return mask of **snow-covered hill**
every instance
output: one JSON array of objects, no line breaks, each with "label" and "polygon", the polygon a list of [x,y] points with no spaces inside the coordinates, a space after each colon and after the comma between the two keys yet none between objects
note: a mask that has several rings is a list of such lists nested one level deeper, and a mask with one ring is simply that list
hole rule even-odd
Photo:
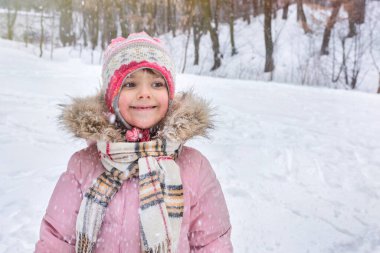
[{"label": "snow-covered hill", "polygon": [[[218,28],[220,52],[223,56],[221,67],[215,71],[209,71],[213,65],[213,56],[210,36],[207,34],[201,37],[199,65],[193,66],[194,54],[193,35],[189,34],[189,42],[186,50],[188,36],[178,29],[177,35],[174,39],[170,32],[159,37],[168,44],[177,64],[177,70],[192,74],[250,80],[272,80],[277,82],[328,87],[335,89],[350,89],[346,82],[350,82],[354,72],[358,71],[358,80],[355,90],[376,93],[379,87],[379,75],[375,65],[380,66],[380,35],[379,31],[380,1],[367,1],[365,13],[365,23],[356,27],[358,36],[345,40],[345,49],[342,48],[342,40],[348,33],[348,24],[347,13],[343,7],[341,8],[330,39],[328,56],[319,56],[325,26],[331,14],[331,9],[320,9],[313,5],[304,4],[304,7],[309,27],[313,32],[306,35],[296,18],[296,3],[290,5],[288,19],[283,21],[282,16],[283,9],[278,9],[276,17],[272,22],[272,35],[274,42],[274,55],[275,69],[272,74],[263,73],[265,61],[265,50],[263,25],[264,19],[263,15],[252,18],[250,26],[241,19],[235,20],[235,41],[238,54],[231,57],[230,33],[228,24],[220,23]],[[68,50],[71,56],[80,56],[83,61],[89,64],[99,64],[101,60],[101,49],[99,45],[93,53],[89,48],[83,49],[83,40],[79,37],[75,48],[59,48],[59,22],[56,16],[55,21],[48,15],[45,19],[45,28],[48,39],[44,47],[44,58],[51,58],[51,43],[50,38],[54,38],[53,44],[55,48],[52,53],[54,60],[60,60],[67,57]],[[37,45],[40,31],[40,18],[38,13],[32,12],[19,12],[15,27],[15,40],[23,41],[24,32],[32,33]],[[0,35],[6,36],[6,16],[7,10],[0,9]],[[80,20],[82,14],[74,14],[76,20]],[[35,55],[39,55],[39,49],[33,49]],[[343,75],[346,70],[347,78]]]},{"label": "snow-covered hill", "polygon": [[[347,14],[343,7],[340,10],[337,22],[332,32],[329,47],[330,54],[326,56],[319,55],[326,23],[331,14],[331,10],[323,10],[306,5],[304,7],[309,26],[313,32],[305,35],[301,25],[297,21],[297,9],[296,4],[290,5],[288,20],[282,20],[282,9],[277,11],[277,17],[272,20],[272,35],[274,43],[274,55],[275,69],[272,75],[264,74],[265,54],[264,31],[264,19],[263,15],[253,18],[250,25],[240,19],[235,22],[235,43],[239,54],[231,56],[230,32],[228,24],[219,24],[219,33],[220,51],[223,56],[221,67],[215,71],[209,71],[213,65],[213,57],[211,40],[208,34],[201,38],[200,47],[200,58],[199,65],[194,66],[194,48],[191,35],[187,52],[185,52],[187,35],[181,34],[173,39],[172,34],[167,34],[161,37],[171,45],[171,49],[177,60],[178,69],[182,71],[185,60],[187,54],[185,73],[189,73],[212,76],[251,80],[272,80],[279,82],[307,85],[320,86],[342,89],[348,89],[345,83],[343,74],[338,75],[344,53],[346,58],[346,67],[350,79],[355,63],[359,69],[357,90],[369,92],[376,92],[379,85],[379,75],[374,65],[373,58],[380,67],[380,34],[375,31],[380,31],[380,1],[366,1],[366,16],[365,23],[357,27],[358,36],[346,40],[344,52],[340,40],[348,34],[348,23]],[[340,79],[333,83],[332,79]]]},{"label": "snow-covered hill", "polygon": [[[220,180],[230,212],[233,229],[232,237],[235,252],[316,253],[375,253],[380,251],[380,100],[378,95],[320,88],[302,87],[283,84],[213,78],[186,74],[177,76],[177,90],[186,90],[193,87],[197,93],[212,101],[217,110],[217,129],[213,132],[211,140],[197,139],[187,144],[196,147],[208,157]],[[100,67],[84,64],[78,59],[63,59],[52,61],[36,58],[34,54],[24,50],[21,45],[0,40],[0,203],[0,252],[8,253],[21,252],[32,252],[38,236],[40,222],[57,179],[65,169],[70,155],[77,150],[86,146],[84,141],[74,139],[57,126],[58,104],[68,102],[70,96],[93,94],[99,86]]]}]

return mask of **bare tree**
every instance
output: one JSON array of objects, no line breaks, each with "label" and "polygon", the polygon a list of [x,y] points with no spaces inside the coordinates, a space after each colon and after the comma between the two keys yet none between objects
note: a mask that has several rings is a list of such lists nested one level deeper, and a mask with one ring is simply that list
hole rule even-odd
[{"label": "bare tree", "polygon": [[283,12],[282,19],[285,20],[287,19],[288,15],[288,11],[290,3],[290,0],[284,0]]},{"label": "bare tree", "polygon": [[114,1],[110,0],[103,0],[102,3],[102,25],[101,46],[104,51],[106,45],[114,38],[117,36],[116,14]]},{"label": "bare tree", "polygon": [[248,0],[243,0],[242,4],[243,10],[243,21],[247,21],[248,25],[249,24],[251,23],[250,14],[250,2],[249,4]]},{"label": "bare tree", "polygon": [[215,29],[218,30],[219,24],[219,13],[221,8],[220,3],[221,0],[215,0],[214,15],[214,19]]},{"label": "bare tree", "polygon": [[168,32],[172,32],[173,37],[175,37],[176,33],[175,14],[175,0],[167,0],[167,9],[166,13],[167,21],[166,19],[167,24]]},{"label": "bare tree", "polygon": [[271,27],[272,15],[271,17],[272,11],[272,0],[264,0],[264,13],[265,17],[264,22],[264,34],[265,42],[266,54],[266,58],[264,72],[271,72],[274,70],[273,49],[273,44],[271,31]]},{"label": "bare tree", "polygon": [[346,10],[348,15],[349,31],[346,37],[350,38],[356,35],[356,30],[354,18],[355,14],[353,13],[355,12],[354,7],[354,1],[352,0],[348,0],[344,5],[344,6]]},{"label": "bare tree", "polygon": [[83,36],[83,46],[86,48],[88,45],[87,31],[87,27],[88,17],[86,9],[84,8],[84,4],[83,4],[81,9],[82,19],[82,26],[80,34],[80,37]]},{"label": "bare tree", "polygon": [[44,8],[42,4],[40,7],[40,27],[41,31],[40,36],[40,41],[39,45],[40,53],[39,57],[42,57],[43,55],[43,45],[45,37],[44,26]]},{"label": "bare tree", "polygon": [[201,2],[203,13],[203,21],[204,21],[203,25],[207,30],[209,32],[212,43],[212,47],[214,55],[214,63],[211,69],[211,71],[215,70],[221,66],[221,56],[220,52],[219,45],[218,31],[217,31],[215,26],[212,25],[212,14],[211,9],[210,0],[201,0]]},{"label": "bare tree", "polygon": [[30,28],[29,21],[29,17],[28,13],[26,13],[25,18],[25,29],[24,34],[23,38],[24,36],[25,47],[28,47],[29,39],[29,34]]},{"label": "bare tree", "polygon": [[352,37],[356,35],[356,25],[359,25],[364,23],[365,15],[365,0],[348,0],[345,4],[345,8],[348,14],[349,29],[349,33],[347,35],[348,38]]},{"label": "bare tree", "polygon": [[[84,11],[87,22],[86,22],[88,34],[91,45],[91,48],[93,52],[98,45],[99,31],[99,18],[100,20],[99,14],[100,16],[99,10],[100,6],[97,4],[97,0],[88,0],[84,2],[83,12]],[[93,64],[93,53],[92,51],[91,57],[91,61]]]},{"label": "bare tree", "polygon": [[229,22],[230,33],[231,51],[232,49],[231,54],[232,56],[237,54],[238,53],[236,47],[235,48],[234,30],[234,19],[235,21],[234,15],[235,7],[234,0],[229,0],[230,5]]},{"label": "bare tree", "polygon": [[342,78],[346,88],[352,89],[356,89],[359,82],[359,76],[361,69],[361,64],[364,53],[363,48],[363,44],[361,40],[361,32],[359,31],[353,40],[348,40],[348,36],[340,36],[341,48],[342,46],[341,55],[342,53],[341,60],[339,70],[336,76],[334,75],[335,63],[334,64],[332,75],[332,82],[339,82]]},{"label": "bare tree", "polygon": [[12,40],[13,40],[14,32],[14,27],[18,12],[18,11],[20,7],[19,0],[13,0],[15,1],[9,0],[6,3],[8,7],[7,12],[7,39]]},{"label": "bare tree", "polygon": [[362,46],[361,41],[361,32],[358,32],[353,42],[354,44],[353,58],[353,62],[351,68],[351,74],[348,85],[352,88],[350,89],[356,89],[359,81],[359,76],[361,69],[361,59],[363,56]]},{"label": "bare tree", "polygon": [[320,52],[320,55],[327,55],[329,54],[328,47],[330,39],[331,34],[331,30],[332,30],[336,22],[337,17],[341,6],[342,4],[342,0],[335,0],[332,4],[333,9],[328,21],[327,22],[324,32],[322,44]]},{"label": "bare tree", "polygon": [[253,16],[255,17],[259,15],[261,12],[262,14],[262,4],[263,0],[252,0],[253,12]]},{"label": "bare tree", "polygon": [[277,10],[279,9],[278,6],[278,1],[276,0],[272,0],[272,15],[273,19],[276,19],[277,17]]},{"label": "bare tree", "polygon": [[63,46],[70,45],[72,45],[74,41],[73,28],[73,11],[72,0],[60,0],[58,3],[58,9],[60,13],[59,32],[61,42]]},{"label": "bare tree", "polygon": [[184,1],[183,6],[184,14],[181,20],[181,24],[183,28],[183,33],[187,33],[185,48],[184,53],[184,59],[181,73],[184,73],[186,67],[187,59],[187,52],[190,40],[191,31],[193,22],[194,10],[194,6],[193,1],[194,0]]},{"label": "bare tree", "polygon": [[374,49],[376,50],[376,49],[380,50],[378,43],[375,43],[374,34],[377,30],[378,26],[378,21],[377,19],[373,20],[372,18],[370,19],[369,20],[369,25],[368,23],[370,33],[369,34],[370,41],[369,42],[369,52],[371,56],[373,64],[377,72],[378,76],[377,84],[378,86],[377,93],[380,94],[380,60],[379,58],[375,56]]},{"label": "bare tree", "polygon": [[194,65],[198,65],[199,63],[199,52],[200,40],[202,36],[203,32],[201,28],[202,17],[201,16],[201,7],[199,1],[201,0],[190,0],[192,4],[192,9],[191,13],[193,13],[192,16],[193,39],[194,47]]},{"label": "bare tree", "polygon": [[50,57],[51,61],[53,58],[54,44],[55,24],[55,14],[53,9],[50,10],[51,16],[51,21],[50,34],[51,32],[50,37]]},{"label": "bare tree", "polygon": [[119,21],[121,32],[122,37],[127,37],[129,33],[128,24],[126,14],[126,1],[124,0],[118,0],[116,3],[117,7],[119,11]]},{"label": "bare tree", "polygon": [[303,7],[303,1],[301,0],[297,0],[297,21],[301,22],[302,27],[305,33],[311,33],[311,30],[308,25],[307,22],[306,16]]}]

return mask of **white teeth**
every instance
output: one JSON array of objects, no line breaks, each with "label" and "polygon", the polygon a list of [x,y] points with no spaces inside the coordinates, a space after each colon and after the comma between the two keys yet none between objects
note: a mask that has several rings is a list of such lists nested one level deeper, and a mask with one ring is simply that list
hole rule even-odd
[{"label": "white teeth", "polygon": [[136,109],[151,109],[155,108],[155,106],[145,107],[139,107],[131,106],[131,108]]}]

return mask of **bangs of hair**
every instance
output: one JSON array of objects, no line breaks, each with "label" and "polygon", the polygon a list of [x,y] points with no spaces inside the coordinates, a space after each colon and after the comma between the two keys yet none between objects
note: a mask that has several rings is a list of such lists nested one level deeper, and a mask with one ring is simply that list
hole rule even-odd
[{"label": "bangs of hair", "polygon": [[[154,75],[154,77],[159,78],[163,78],[164,80],[164,76],[158,71],[154,69],[148,68],[144,68],[139,70],[140,72],[140,70],[150,74]],[[125,78],[133,78],[135,73],[137,72],[134,72],[130,74]]]}]

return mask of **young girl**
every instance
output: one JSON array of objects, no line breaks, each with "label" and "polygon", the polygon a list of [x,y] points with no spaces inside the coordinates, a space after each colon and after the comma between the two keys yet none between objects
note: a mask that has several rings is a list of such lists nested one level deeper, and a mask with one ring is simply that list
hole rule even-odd
[{"label": "young girl", "polygon": [[105,51],[102,71],[103,87],[100,93],[93,97],[74,99],[72,104],[65,107],[61,119],[66,128],[76,136],[85,139],[90,143],[88,147],[75,153],[69,161],[67,171],[62,174],[54,190],[41,225],[40,238],[36,245],[36,252],[85,252],[108,253],[126,252],[130,253],[151,252],[232,252],[232,245],[230,240],[231,226],[225,200],[219,183],[207,159],[197,150],[183,145],[186,141],[196,136],[205,136],[212,125],[208,103],[190,93],[175,94],[174,67],[172,60],[160,41],[144,33],[130,34],[127,39],[123,38],[114,39]]}]

